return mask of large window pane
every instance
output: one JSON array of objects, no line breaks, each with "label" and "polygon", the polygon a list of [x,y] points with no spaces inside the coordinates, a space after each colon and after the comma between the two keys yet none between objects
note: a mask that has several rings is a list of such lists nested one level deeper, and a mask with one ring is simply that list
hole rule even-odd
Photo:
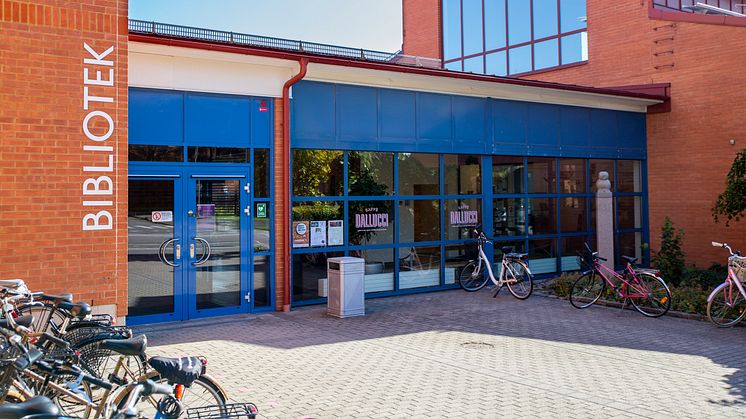
[{"label": "large window pane", "polygon": [[444,59],[446,60],[463,56],[461,49],[461,17],[460,12],[461,4],[461,0],[443,0],[443,41]]},{"label": "large window pane", "polygon": [[506,30],[505,7],[505,0],[484,0],[484,10],[485,16],[484,20],[485,28],[485,50],[490,50],[506,47]]},{"label": "large window pane", "polygon": [[[464,55],[469,55],[482,52],[484,51],[482,29],[482,0],[462,0],[463,20],[463,35]],[[467,71],[465,65],[465,71]]]},{"label": "large window pane", "polygon": [[591,181],[590,185],[591,189],[591,192],[595,194],[597,191],[596,183],[600,172],[604,171],[608,173],[611,184],[611,189],[613,192],[615,187],[614,168],[614,160],[597,160],[593,159],[595,160],[590,160],[590,173]]},{"label": "large window pane", "polygon": [[481,171],[480,156],[472,155],[444,155],[444,189],[446,195],[463,194],[481,194]]},{"label": "large window pane", "polygon": [[533,23],[534,39],[540,39],[558,34],[557,1],[555,0],[533,0]]},{"label": "large window pane", "polygon": [[583,232],[587,230],[587,217],[586,198],[576,197],[563,197],[559,199],[560,205],[560,224],[561,232]]},{"label": "large window pane", "polygon": [[586,193],[586,177],[585,160],[579,159],[562,159],[560,162],[560,193]]},{"label": "large window pane", "polygon": [[344,256],[344,252],[329,252],[327,253],[318,253],[296,254],[292,255],[292,293],[293,301],[297,302],[327,297],[328,291],[327,264],[327,259],[333,257],[339,257]]},{"label": "large window pane", "polygon": [[561,270],[566,271],[579,270],[581,268],[578,257],[585,249],[585,244],[588,239],[586,236],[574,236],[570,237],[565,237],[560,239],[562,256],[561,257]]},{"label": "large window pane", "polygon": [[557,233],[556,220],[556,198],[532,198],[528,200],[528,235],[553,234]]},{"label": "large window pane", "polygon": [[270,179],[272,179],[270,171],[270,158],[269,149],[254,149],[254,169],[253,192],[255,198],[268,198],[270,195],[269,191],[270,189]]},{"label": "large window pane", "polygon": [[269,202],[264,201],[262,202],[254,202],[253,220],[254,248],[254,252],[267,252],[271,250],[270,245],[270,233],[272,222],[273,212]]},{"label": "large window pane", "polygon": [[399,225],[399,242],[405,243],[407,242],[440,241],[440,206],[438,200],[407,200],[405,201],[399,201],[399,217],[398,221]]},{"label": "large window pane", "polygon": [[338,196],[343,194],[343,151],[295,149],[292,153],[293,191],[293,196]]},{"label": "large window pane", "polygon": [[558,66],[559,62],[558,39],[552,39],[534,44],[534,69],[537,70]]},{"label": "large window pane", "polygon": [[464,60],[464,67],[463,72],[469,72],[479,74],[484,74],[484,55],[479,55],[481,56],[472,57]]},{"label": "large window pane", "polygon": [[555,159],[551,158],[529,158],[527,170],[528,170],[528,193],[556,193],[556,182]]},{"label": "large window pane", "polygon": [[498,52],[486,55],[485,59],[486,61],[486,74],[490,75],[505,76],[507,75],[507,51],[500,51]]},{"label": "large window pane", "polygon": [[532,70],[531,45],[525,45],[527,46],[509,49],[509,73],[510,75],[533,71]]},{"label": "large window pane", "polygon": [[621,256],[629,256],[638,258],[637,264],[644,264],[642,249],[642,234],[639,232],[634,232],[630,233],[623,233],[618,236],[619,247],[617,252],[616,259],[618,265],[626,264],[626,262],[621,259]]},{"label": "large window pane", "polygon": [[444,64],[444,68],[448,70],[458,71],[462,71],[463,69],[462,65],[464,61],[460,60],[450,62]]},{"label": "large window pane", "polygon": [[514,45],[520,43],[531,41],[531,2],[526,0],[508,0],[508,39],[509,45]]},{"label": "large window pane", "polygon": [[583,33],[579,33],[561,37],[561,51],[562,57],[561,64],[569,64],[587,60],[587,50],[584,50]]},{"label": "large window pane", "polygon": [[641,197],[637,196],[629,196],[625,197],[617,197],[618,219],[618,229],[626,229],[641,228],[642,224],[641,217]]},{"label": "large window pane", "polygon": [[349,201],[349,241],[351,245],[360,245],[383,244],[393,243],[394,227],[394,209],[393,201]]},{"label": "large window pane", "polygon": [[492,168],[493,193],[498,194],[516,194],[523,193],[524,189],[523,185],[524,177],[524,166],[522,157],[504,156],[493,157]]},{"label": "large window pane", "polygon": [[249,163],[250,159],[249,148],[243,148],[215,147],[205,146],[189,146],[187,152],[189,162],[218,163]]},{"label": "large window pane", "polygon": [[617,190],[620,192],[641,192],[641,182],[640,161],[626,160],[619,160],[617,163]]},{"label": "large window pane", "polygon": [[399,195],[439,195],[439,163],[438,154],[408,153],[398,153],[399,175]]},{"label": "large window pane", "polygon": [[253,287],[254,291],[253,302],[255,308],[262,307],[266,307],[271,304],[270,269],[270,256],[255,256],[253,263]]},{"label": "large window pane", "polygon": [[556,254],[556,239],[538,239],[538,240],[529,240],[529,266],[533,274],[553,273],[557,271]]},{"label": "large window pane", "polygon": [[355,250],[351,251],[351,255],[365,259],[365,274],[364,281],[365,293],[371,293],[387,291],[392,291],[394,287],[394,257],[395,253],[394,249],[365,249],[363,250]]},{"label": "large window pane", "polygon": [[502,236],[521,236],[525,234],[525,223],[524,200],[519,198],[501,198],[493,200],[493,229],[495,237]]},{"label": "large window pane", "polygon": [[576,30],[586,28],[586,0],[560,0],[560,8],[561,30],[563,32],[567,32]]},{"label": "large window pane", "polygon": [[393,153],[365,152],[353,151],[349,153],[348,162],[348,174],[349,194],[353,196],[374,196],[389,195],[393,194]]},{"label": "large window pane", "polygon": [[[293,225],[293,247],[298,248],[322,246],[329,246],[329,229],[330,221],[339,221],[343,220],[343,202],[336,202],[324,201],[322,202],[299,202],[293,203],[292,211]],[[342,243],[331,243],[331,245],[342,245]]]},{"label": "large window pane", "polygon": [[461,271],[470,260],[476,260],[478,257],[477,246],[473,243],[463,244],[449,245],[445,246],[445,253],[444,257],[445,265],[445,284],[452,284],[457,283]]},{"label": "large window pane", "polygon": [[469,233],[473,227],[480,226],[482,222],[481,211],[481,199],[473,199],[445,200],[445,210],[446,240],[455,240],[466,239],[470,237]]},{"label": "large window pane", "polygon": [[441,259],[440,246],[428,246],[424,247],[404,247],[399,249],[399,289],[406,289],[433,286],[437,286],[440,282],[440,263]]},{"label": "large window pane", "polygon": [[171,162],[183,162],[183,146],[166,146],[130,144],[128,147],[128,160],[133,161]]}]

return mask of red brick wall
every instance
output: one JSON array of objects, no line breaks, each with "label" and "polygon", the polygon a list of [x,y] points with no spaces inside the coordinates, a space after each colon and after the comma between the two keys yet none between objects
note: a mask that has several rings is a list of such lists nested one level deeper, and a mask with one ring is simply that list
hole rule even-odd
[{"label": "red brick wall", "polygon": [[[77,300],[84,300],[97,305],[118,303],[118,315],[125,315],[127,296],[127,5],[127,0],[47,0],[43,2],[1,0],[0,8],[0,176],[0,278],[23,278],[35,289],[51,292],[74,291]],[[88,80],[97,78],[96,71],[100,69],[102,84],[109,80],[109,65],[83,63],[85,58],[94,58],[84,48],[84,41],[99,55],[113,45],[114,51],[101,60],[114,60],[114,86],[88,84],[90,96],[113,97],[113,103],[90,101],[88,110],[84,110],[84,67],[89,69]],[[111,116],[115,127],[112,136],[97,143],[85,137],[83,119],[92,111],[101,111]],[[113,181],[113,195],[87,195],[85,200],[112,201],[113,205],[84,207],[83,186],[85,179],[108,175]],[[107,209],[113,216],[113,229],[83,232],[84,215]],[[104,138],[109,126],[103,117],[94,115],[89,124],[90,134]],[[114,161],[114,171],[107,173],[96,171],[83,172],[84,166],[106,167],[110,153]],[[84,146],[113,147],[113,152],[84,150]]]},{"label": "red brick wall", "polygon": [[439,0],[402,0],[402,7],[403,33],[403,52],[408,55],[441,59],[441,1]]},{"label": "red brick wall", "polygon": [[[655,20],[648,18],[648,3],[643,1],[609,3],[604,0],[588,0],[589,61],[586,65],[533,75],[525,78],[601,87],[671,82],[671,113],[651,114],[647,117],[649,189],[651,246],[654,250],[659,248],[660,227],[665,216],[671,217],[675,225],[685,229],[684,248],[688,262],[702,266],[725,261],[723,251],[710,247],[710,241],[726,241],[746,250],[746,220],[728,227],[713,222],[710,210],[717,196],[724,188],[725,177],[738,150],[746,148],[746,118],[745,114],[746,92],[743,86],[746,81],[743,71],[746,60],[746,28],[741,27]],[[736,146],[728,144],[730,139],[736,139]]]},{"label": "red brick wall", "polygon": [[274,177],[273,175],[275,199],[275,210],[274,214],[275,224],[275,291],[276,311],[283,311],[284,298],[283,295],[285,287],[284,249],[288,244],[286,239],[289,235],[289,230],[287,230],[287,216],[289,209],[285,203],[283,185],[286,180],[284,173],[283,124],[284,107],[282,98],[276,98],[274,101],[274,146],[273,150],[274,156]]}]

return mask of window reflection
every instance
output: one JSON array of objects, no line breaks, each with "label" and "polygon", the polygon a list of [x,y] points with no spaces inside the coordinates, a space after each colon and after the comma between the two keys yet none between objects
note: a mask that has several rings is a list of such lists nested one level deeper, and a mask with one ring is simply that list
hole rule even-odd
[{"label": "window reflection", "polygon": [[525,223],[524,200],[519,198],[503,198],[499,199],[495,199],[493,205],[493,229],[495,236],[519,236],[525,234]]},{"label": "window reflection", "polygon": [[493,193],[498,194],[508,194],[523,193],[524,188],[523,186],[524,180],[523,176],[524,172],[523,157],[503,156],[497,156],[493,158],[492,169]]},{"label": "window reflection", "polygon": [[480,156],[472,155],[444,155],[444,178],[445,184],[444,186],[446,195],[461,194],[481,194],[481,169]]},{"label": "window reflection", "polygon": [[393,153],[363,152],[356,152],[354,151],[349,153],[348,170],[349,194],[353,196],[372,196],[391,195],[393,192]]},{"label": "window reflection", "polygon": [[529,158],[527,170],[528,170],[528,193],[556,193],[556,182],[555,159],[549,158]]},{"label": "window reflection", "polygon": [[294,149],[292,153],[293,192],[293,196],[335,196],[342,195],[343,189],[343,152],[332,150],[318,150]]},{"label": "window reflection", "polygon": [[404,243],[411,242],[436,241],[440,241],[440,206],[438,200],[406,200],[404,201],[399,201],[399,242]]},{"label": "window reflection", "polygon": [[440,193],[439,186],[439,158],[438,154],[409,153],[398,153],[399,175],[399,195],[437,195]]}]

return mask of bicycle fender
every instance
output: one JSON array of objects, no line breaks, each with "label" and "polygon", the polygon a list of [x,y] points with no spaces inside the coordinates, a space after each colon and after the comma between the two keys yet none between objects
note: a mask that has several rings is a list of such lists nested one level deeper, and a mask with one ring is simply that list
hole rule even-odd
[{"label": "bicycle fender", "polygon": [[208,374],[203,374],[199,377],[209,382],[215,386],[219,391],[224,398],[225,401],[228,402],[229,398],[228,392],[225,389],[218,381]]},{"label": "bicycle fender", "polygon": [[708,303],[711,302],[714,297],[716,293],[720,291],[720,289],[730,284],[728,282],[724,282],[715,288],[709,295],[706,300]]}]

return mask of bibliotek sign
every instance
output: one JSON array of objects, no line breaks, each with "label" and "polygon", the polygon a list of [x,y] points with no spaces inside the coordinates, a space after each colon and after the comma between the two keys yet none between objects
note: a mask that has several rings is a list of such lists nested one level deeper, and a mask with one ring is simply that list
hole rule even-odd
[{"label": "bibliotek sign", "polygon": [[83,59],[83,108],[86,113],[82,121],[83,132],[88,140],[83,147],[84,151],[90,152],[84,160],[83,172],[91,175],[82,183],[83,207],[92,211],[84,215],[81,226],[84,231],[113,229],[113,218],[110,210],[114,205],[114,183],[112,179],[115,168],[115,157],[114,146],[107,144],[115,129],[115,124],[110,114],[98,108],[105,103],[113,103],[115,94],[114,61],[106,59],[115,50],[113,45],[99,53],[84,42],[83,47],[86,52]]}]

